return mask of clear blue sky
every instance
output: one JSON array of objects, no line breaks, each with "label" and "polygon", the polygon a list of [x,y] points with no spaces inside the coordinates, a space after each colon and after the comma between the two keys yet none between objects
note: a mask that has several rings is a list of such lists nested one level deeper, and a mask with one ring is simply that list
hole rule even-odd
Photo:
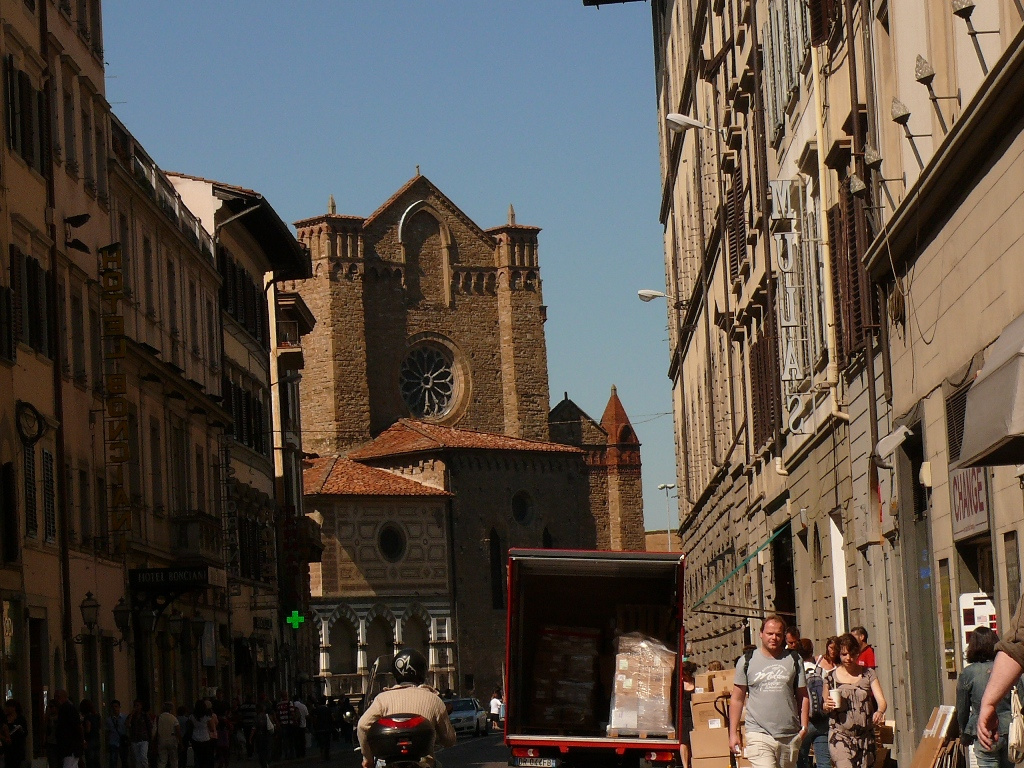
[{"label": "clear blue sky", "polygon": [[651,14],[648,2],[585,8],[580,0],[217,0],[176,3],[106,0],[103,5],[108,98],[114,110],[162,167],[258,189],[288,222],[325,211],[331,193],[341,214],[368,215],[414,174],[416,166],[485,229],[505,222],[509,203],[515,206],[518,222],[542,227],[540,252],[552,401],[568,396],[599,420],[613,383],[641,439],[647,528],[666,528],[665,496],[655,486],[675,479],[665,304],[638,302],[637,288],[664,288]]}]

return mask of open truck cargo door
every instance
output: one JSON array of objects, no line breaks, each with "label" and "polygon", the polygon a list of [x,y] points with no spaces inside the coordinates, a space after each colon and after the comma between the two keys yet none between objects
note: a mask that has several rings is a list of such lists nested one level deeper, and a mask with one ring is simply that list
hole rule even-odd
[{"label": "open truck cargo door", "polygon": [[684,644],[683,597],[684,559],[679,553],[650,553],[515,549],[509,552],[505,739],[511,751],[510,765],[549,768],[576,765],[638,765],[640,758],[659,765],[677,761],[683,733],[681,667]]}]

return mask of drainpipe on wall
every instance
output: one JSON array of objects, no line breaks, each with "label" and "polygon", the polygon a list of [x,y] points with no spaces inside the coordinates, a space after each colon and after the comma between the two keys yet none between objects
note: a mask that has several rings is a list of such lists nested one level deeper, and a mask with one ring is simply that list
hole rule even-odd
[{"label": "drainpipe on wall", "polygon": [[842,412],[838,393],[839,375],[837,358],[836,309],[833,301],[835,278],[833,267],[834,261],[825,213],[824,200],[825,183],[828,175],[824,154],[825,139],[824,124],[824,111],[818,47],[811,45],[811,67],[814,96],[815,128],[816,132],[819,200],[823,209],[818,217],[818,235],[823,247],[823,278],[825,284],[823,294],[826,319],[826,343],[828,355],[828,363],[826,369],[826,383],[830,393],[831,417],[847,422],[851,421],[849,414]]}]

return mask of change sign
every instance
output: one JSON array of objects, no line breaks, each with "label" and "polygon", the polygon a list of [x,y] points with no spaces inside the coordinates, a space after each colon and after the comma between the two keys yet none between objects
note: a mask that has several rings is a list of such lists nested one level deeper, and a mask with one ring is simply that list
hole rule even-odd
[{"label": "change sign", "polygon": [[950,475],[951,516],[954,542],[988,531],[989,526],[989,502],[987,469],[983,467],[952,470]]}]

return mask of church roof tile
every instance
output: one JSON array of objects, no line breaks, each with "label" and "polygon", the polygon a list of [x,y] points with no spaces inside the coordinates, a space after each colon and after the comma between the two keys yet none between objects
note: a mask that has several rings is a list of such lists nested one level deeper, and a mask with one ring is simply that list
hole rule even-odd
[{"label": "church roof tile", "polygon": [[448,492],[384,470],[364,465],[343,457],[332,456],[311,460],[303,474],[305,495],[376,496],[450,496]]},{"label": "church roof tile", "polygon": [[562,444],[511,437],[503,435],[449,427],[410,419],[401,419],[378,436],[373,442],[348,454],[348,458],[360,461],[397,455],[448,450],[489,450],[535,452],[579,453],[579,449]]}]

